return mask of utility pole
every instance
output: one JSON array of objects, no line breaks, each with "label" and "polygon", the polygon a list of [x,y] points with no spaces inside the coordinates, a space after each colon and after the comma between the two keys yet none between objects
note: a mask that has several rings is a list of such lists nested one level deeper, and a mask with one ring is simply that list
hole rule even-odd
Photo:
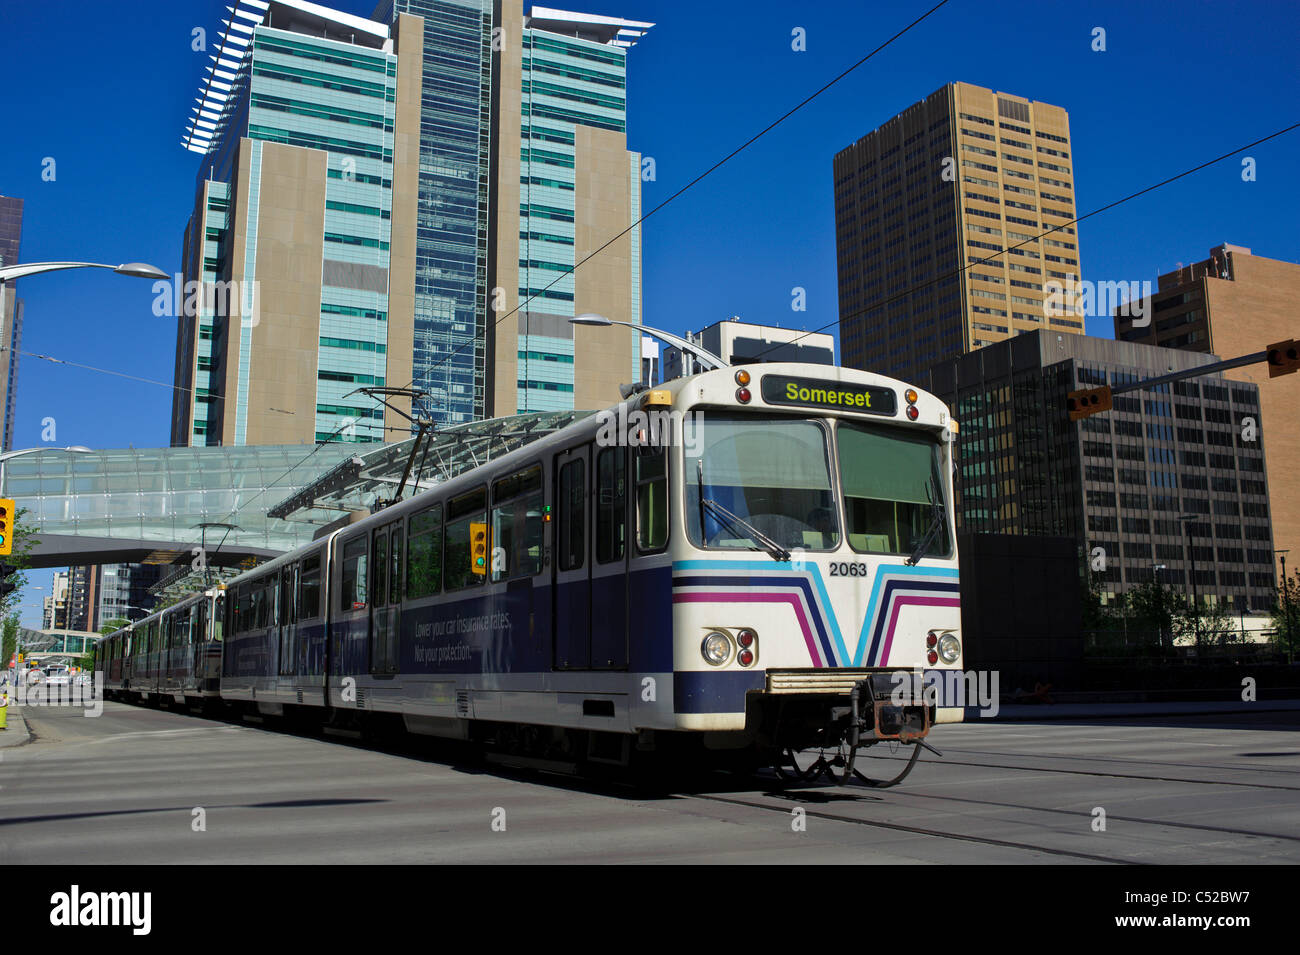
[{"label": "utility pole", "polygon": [[1275,551],[1280,558],[1281,564],[1282,598],[1288,656],[1288,662],[1293,662],[1294,655],[1292,638],[1293,634],[1292,627],[1292,619],[1289,592],[1289,583],[1286,572],[1286,560],[1285,555],[1289,552],[1289,548]]},{"label": "utility pole", "polygon": [[1167,565],[1161,564],[1153,565],[1153,577],[1156,585],[1158,596],[1157,613],[1158,617],[1157,621],[1159,629],[1158,638],[1158,646],[1163,653],[1164,647],[1163,639],[1164,635],[1164,616],[1165,608],[1164,589],[1161,585],[1159,577],[1159,571],[1165,569]]}]

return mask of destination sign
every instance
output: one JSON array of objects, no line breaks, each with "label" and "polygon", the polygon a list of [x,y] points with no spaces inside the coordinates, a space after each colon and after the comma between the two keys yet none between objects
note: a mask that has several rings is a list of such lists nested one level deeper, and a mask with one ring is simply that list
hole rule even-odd
[{"label": "destination sign", "polygon": [[896,394],[892,389],[799,377],[764,375],[761,379],[761,395],[767,404],[809,406],[878,415],[895,415],[897,410]]}]

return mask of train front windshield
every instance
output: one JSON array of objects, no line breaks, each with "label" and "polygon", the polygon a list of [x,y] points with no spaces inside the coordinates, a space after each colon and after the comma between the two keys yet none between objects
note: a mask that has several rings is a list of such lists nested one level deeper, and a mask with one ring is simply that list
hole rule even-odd
[{"label": "train front windshield", "polygon": [[833,493],[825,426],[815,420],[706,412],[697,418],[686,443],[686,514],[690,538],[697,546],[746,549],[765,548],[768,542],[784,549],[829,550],[837,546],[841,536]]},{"label": "train front windshield", "polygon": [[840,420],[835,429],[844,511],[836,504],[829,452],[830,420],[706,412],[687,425],[685,464],[686,520],[691,543],[708,548],[767,550],[780,557],[783,550],[827,551],[837,548],[844,533],[852,550],[861,553],[948,557],[952,551],[943,498],[942,445],[931,435],[915,430]]},{"label": "train front windshield", "polygon": [[943,504],[942,462],[944,458],[941,443],[928,433],[901,428],[840,421],[836,432],[849,545],[855,552],[943,558],[951,555],[947,516]]}]

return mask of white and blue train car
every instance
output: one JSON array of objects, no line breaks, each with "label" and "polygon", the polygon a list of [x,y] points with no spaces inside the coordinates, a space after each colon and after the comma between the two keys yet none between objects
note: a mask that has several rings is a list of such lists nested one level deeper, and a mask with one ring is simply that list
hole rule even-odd
[{"label": "white and blue train car", "polygon": [[624,760],[632,748],[666,748],[685,741],[713,750],[783,752],[821,746],[922,739],[934,723],[960,719],[962,710],[907,691],[916,672],[961,669],[960,606],[952,501],[952,421],[940,400],[892,379],[851,369],[778,363],[710,371],[638,393],[607,412],[587,417],[242,575],[229,584],[220,696],[272,715],[297,707],[326,709],[334,719],[350,714],[394,713],[411,732],[492,740],[535,755]]}]

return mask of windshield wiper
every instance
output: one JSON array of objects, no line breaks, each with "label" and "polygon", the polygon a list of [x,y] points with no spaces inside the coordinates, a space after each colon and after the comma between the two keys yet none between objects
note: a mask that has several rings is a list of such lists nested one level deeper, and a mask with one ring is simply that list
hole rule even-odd
[{"label": "windshield wiper", "polygon": [[925,554],[937,537],[938,533],[946,525],[946,512],[941,500],[934,492],[930,481],[927,481],[925,486],[927,494],[930,500],[932,512],[932,521],[927,531],[911,554],[905,561],[908,566],[915,566]]},{"label": "windshield wiper", "polygon": [[741,530],[756,543],[760,545],[775,561],[786,561],[790,559],[791,553],[745,520],[731,512],[715,501],[701,496],[700,501],[702,510],[707,509],[719,522],[727,525],[733,530]]}]

